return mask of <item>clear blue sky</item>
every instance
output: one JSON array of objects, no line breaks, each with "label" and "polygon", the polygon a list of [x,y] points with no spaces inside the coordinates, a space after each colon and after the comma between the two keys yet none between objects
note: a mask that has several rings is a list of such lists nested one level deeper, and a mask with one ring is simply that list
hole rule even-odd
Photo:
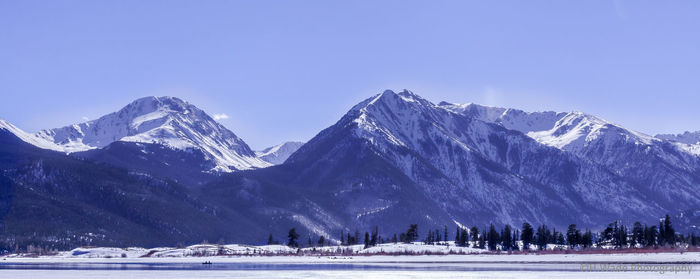
[{"label": "clear blue sky", "polygon": [[342,116],[352,105],[385,89],[409,89],[433,101],[470,102],[532,110],[584,111],[648,134],[700,129],[700,1],[256,1],[62,1],[0,0],[0,117],[30,131],[66,125],[115,111],[138,97],[153,95],[179,96],[211,113],[225,113],[231,117],[220,121],[257,149],[286,140],[307,140]]}]

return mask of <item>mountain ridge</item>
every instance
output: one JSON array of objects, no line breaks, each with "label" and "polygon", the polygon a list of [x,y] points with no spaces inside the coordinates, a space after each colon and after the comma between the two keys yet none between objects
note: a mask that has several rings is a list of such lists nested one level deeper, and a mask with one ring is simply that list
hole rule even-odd
[{"label": "mountain ridge", "polygon": [[[700,202],[697,188],[700,183],[700,157],[679,148],[681,142],[653,137],[631,131],[586,113],[530,112],[468,104],[433,103],[408,90],[397,92],[387,90],[357,103],[332,125],[324,129],[307,142],[280,154],[289,156],[265,167],[232,172],[207,172],[218,167],[203,149],[171,148],[167,140],[183,140],[178,133],[150,134],[156,136],[164,135],[164,141],[139,139],[128,141],[115,141],[100,147],[87,131],[100,124],[98,120],[77,128],[69,126],[66,132],[46,132],[53,144],[92,144],[96,147],[83,152],[60,153],[70,166],[77,160],[103,172],[112,168],[135,175],[182,185],[178,190],[194,198],[212,214],[227,214],[229,224],[211,234],[228,233],[235,224],[250,222],[258,232],[283,227],[297,226],[300,232],[332,238],[339,232],[369,229],[380,223],[385,231],[401,231],[410,223],[417,223],[422,228],[449,225],[483,226],[489,223],[517,225],[526,222],[564,227],[572,223],[595,228],[621,218],[648,221],[670,213],[694,211]],[[140,110],[141,104],[132,106],[133,113],[120,122],[125,135],[128,129],[150,131],[164,127],[178,128],[182,119],[197,119],[189,125],[210,124],[207,117],[187,118],[198,113],[180,101],[163,110],[147,104],[157,99],[142,100],[150,110]],[[44,169],[37,169],[34,162],[23,163],[26,156],[8,149],[0,153],[4,158],[3,178],[13,182],[35,183],[34,173],[44,173]],[[0,131],[16,137],[23,142],[47,139],[27,133],[4,121],[0,121]],[[284,143],[259,152],[249,151],[257,158],[283,151]],[[58,184],[73,180],[56,177]],[[107,120],[120,118],[114,112]],[[171,119],[170,110],[175,111],[176,120]],[[240,238],[250,242],[250,234]],[[117,181],[133,179],[118,176]],[[168,222],[173,230],[179,227]],[[183,225],[196,223],[185,220]]]}]

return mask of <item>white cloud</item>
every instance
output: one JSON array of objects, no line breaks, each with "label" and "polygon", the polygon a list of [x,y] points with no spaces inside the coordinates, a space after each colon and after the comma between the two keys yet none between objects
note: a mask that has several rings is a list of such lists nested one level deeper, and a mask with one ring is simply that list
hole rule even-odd
[{"label": "white cloud", "polygon": [[84,117],[83,115],[82,120],[87,121],[89,120],[89,118],[85,116]]},{"label": "white cloud", "polygon": [[221,114],[214,114],[213,116],[214,120],[218,120],[216,121],[223,119],[228,119],[229,117],[229,116],[223,113],[219,113]]}]

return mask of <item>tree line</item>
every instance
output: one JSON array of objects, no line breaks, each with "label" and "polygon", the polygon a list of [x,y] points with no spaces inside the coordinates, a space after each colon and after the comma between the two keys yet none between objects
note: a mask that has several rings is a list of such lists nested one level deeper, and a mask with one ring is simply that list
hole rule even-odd
[{"label": "tree line", "polygon": [[[567,246],[571,249],[586,249],[592,247],[610,246],[616,248],[674,247],[680,244],[687,244],[691,246],[699,246],[700,239],[694,233],[687,235],[675,233],[669,214],[656,225],[649,225],[636,222],[629,228],[616,221],[610,224],[598,233],[594,233],[588,229],[581,231],[576,224],[570,224],[565,231],[559,231],[555,228],[551,229],[543,224],[535,228],[529,223],[525,221],[519,229],[506,224],[500,231],[493,223],[487,228],[470,227],[458,227],[451,238],[447,225],[436,229],[427,230],[423,238],[419,238],[418,224],[410,224],[407,230],[386,238],[379,234],[379,227],[375,226],[372,232],[365,231],[362,235],[358,229],[353,232],[341,232],[338,240],[333,243],[345,246],[364,244],[364,249],[385,243],[413,243],[417,242],[428,245],[449,245],[452,240],[455,246],[485,249],[491,250],[512,251],[536,249],[543,250],[549,245],[560,247]],[[299,240],[300,236],[294,227],[288,231],[286,245],[292,247],[301,247]],[[306,247],[319,247],[331,245],[331,240],[321,235],[314,241],[309,235]],[[280,244],[270,233],[267,244]]]}]

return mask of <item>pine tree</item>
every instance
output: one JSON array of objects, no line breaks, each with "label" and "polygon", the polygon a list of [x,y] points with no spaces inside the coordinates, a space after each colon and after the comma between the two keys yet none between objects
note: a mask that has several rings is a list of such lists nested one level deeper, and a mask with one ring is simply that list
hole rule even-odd
[{"label": "pine tree", "polygon": [[375,229],[371,236],[370,241],[370,246],[375,246],[377,245],[378,237],[378,226],[375,226]]},{"label": "pine tree", "polygon": [[653,241],[649,239],[650,236],[649,229],[645,223],[644,226],[644,243],[642,243],[642,246],[647,247],[653,245]]},{"label": "pine tree", "polygon": [[504,233],[504,229],[501,229],[499,236],[498,244],[499,242],[501,245],[501,250],[503,251],[507,251],[508,249],[509,248],[505,247]]},{"label": "pine tree", "polygon": [[572,250],[575,247],[580,244],[580,231],[577,229],[575,224],[570,224],[568,227],[566,235],[566,239],[567,243]]},{"label": "pine tree", "polygon": [[468,232],[465,230],[467,229],[462,229],[462,230],[460,234],[459,246],[464,247],[468,246]]},{"label": "pine tree", "polygon": [[559,245],[564,245],[565,243],[564,235],[560,232],[558,232],[558,235],[556,239],[556,243]]},{"label": "pine tree", "polygon": [[[480,250],[481,249],[485,249],[486,245],[486,239],[484,235],[482,233],[478,238],[478,242]],[[483,229],[484,233],[486,230],[487,229]]]},{"label": "pine tree", "polygon": [[491,224],[488,231],[487,240],[489,250],[494,251],[495,251],[500,237],[499,236],[493,224]]},{"label": "pine tree", "polygon": [[607,242],[612,242],[614,233],[613,225],[611,222],[602,233],[602,240],[606,241]]},{"label": "pine tree", "polygon": [[449,238],[448,237],[448,228],[446,224],[444,227],[444,236],[443,238],[444,240],[446,246]]},{"label": "pine tree", "polygon": [[582,244],[584,248],[592,247],[593,241],[593,236],[591,231],[587,229],[585,233],[582,236],[581,244]]},{"label": "pine tree", "polygon": [[511,237],[512,233],[512,229],[510,225],[505,225],[503,234],[502,235],[502,240],[503,246],[505,251],[510,251],[512,250],[514,245],[514,241]]},{"label": "pine tree", "polygon": [[267,244],[270,245],[274,244],[274,240],[272,234],[270,233],[269,235]]},{"label": "pine tree", "polygon": [[360,240],[360,234],[358,229],[356,229],[354,237],[353,244],[358,244]]},{"label": "pine tree", "polygon": [[547,226],[545,225],[541,225],[543,226],[538,227],[536,235],[536,242],[538,246],[539,249],[542,250],[546,249],[546,246],[549,241],[550,243],[551,237],[551,231],[545,227]]},{"label": "pine tree", "polygon": [[646,241],[646,246],[651,246],[660,245],[659,240],[658,242],[659,237],[659,233],[656,226],[653,226],[649,227],[645,237]]},{"label": "pine tree", "polygon": [[652,244],[649,238],[650,236],[649,228],[648,228],[646,224],[644,226],[644,241],[642,244],[643,246],[648,247],[652,245]]},{"label": "pine tree", "polygon": [[395,244],[398,243],[397,234],[396,236],[395,232],[392,238],[392,242]]},{"label": "pine tree", "polygon": [[408,244],[409,243],[411,243],[417,240],[419,236],[418,233],[418,231],[417,224],[411,224],[406,234]]},{"label": "pine tree", "polygon": [[523,243],[523,250],[529,250],[530,244],[532,243],[534,234],[533,228],[529,223],[525,222],[524,224],[523,222],[521,236],[520,238]]},{"label": "pine tree", "polygon": [[618,242],[620,247],[627,247],[627,230],[625,226],[623,225],[621,225],[619,229],[619,240]]},{"label": "pine tree", "polygon": [[621,247],[621,244],[620,229],[617,221],[615,221],[612,233],[613,245],[618,248]]},{"label": "pine tree", "polygon": [[471,240],[475,243],[471,246],[475,248],[477,245],[479,235],[479,231],[477,227],[475,226],[473,226],[470,231]]},{"label": "pine tree", "polygon": [[664,222],[665,240],[666,243],[672,246],[675,246],[676,239],[675,238],[675,231],[673,227],[672,226],[670,218],[668,214],[666,214]]},{"label": "pine tree", "polygon": [[347,243],[345,241],[344,235],[345,235],[343,231],[341,231],[340,238],[340,245],[346,245]]},{"label": "pine tree", "polygon": [[553,228],[552,239],[551,237],[551,242],[556,244],[559,245],[563,245],[565,244],[565,240],[563,234],[560,232],[556,231],[556,228]]},{"label": "pine tree", "polygon": [[322,235],[321,235],[318,240],[317,244],[319,245],[317,246],[323,247],[325,244],[325,237]]},{"label": "pine tree", "polygon": [[658,229],[658,233],[657,242],[659,246],[664,246],[666,243],[666,239],[667,239],[664,225],[662,221],[660,221],[659,224]]},{"label": "pine tree", "polygon": [[288,233],[288,243],[287,245],[291,247],[298,247],[299,245],[297,241],[298,237],[299,239],[299,235],[296,231],[295,228],[291,228]]},{"label": "pine tree", "polygon": [[364,241],[364,247],[365,249],[369,247],[370,247],[370,236],[368,232],[365,232]]},{"label": "pine tree", "polygon": [[460,228],[458,227],[455,234],[455,246],[458,246],[461,239],[460,232]]},{"label": "pine tree", "polygon": [[644,228],[643,228],[641,223],[636,221],[633,225],[632,234],[631,245],[632,247],[636,247],[638,245],[644,245]]}]

